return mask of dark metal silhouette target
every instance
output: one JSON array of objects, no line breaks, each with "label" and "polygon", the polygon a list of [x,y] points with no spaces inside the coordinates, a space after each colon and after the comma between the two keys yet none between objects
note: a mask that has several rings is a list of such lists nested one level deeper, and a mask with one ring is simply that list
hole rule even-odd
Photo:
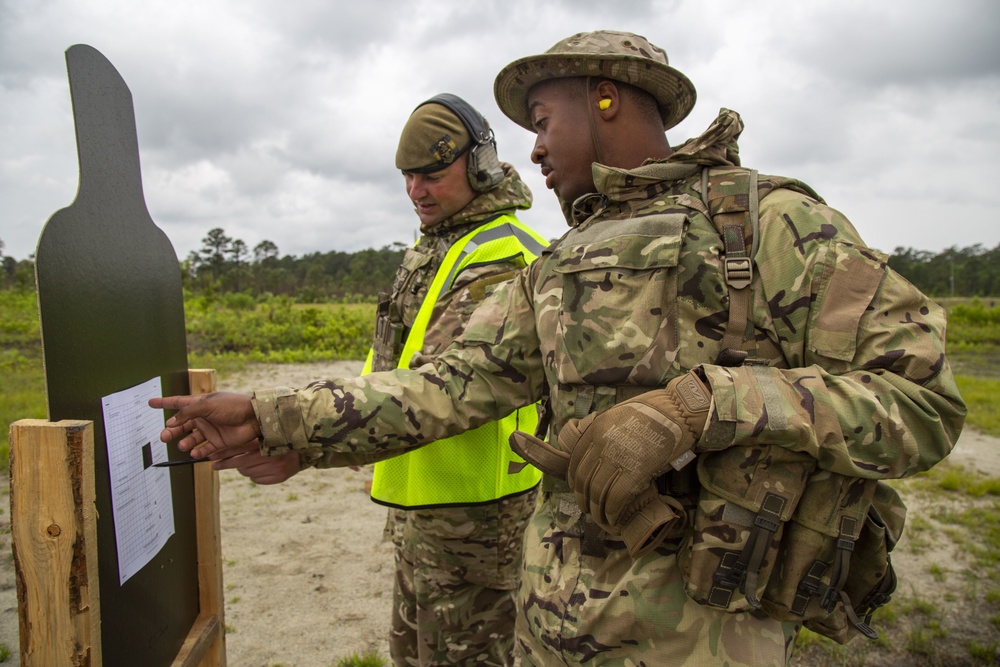
[{"label": "dark metal silhouette target", "polygon": [[79,157],[79,189],[73,204],[52,214],[39,239],[35,258],[49,420],[82,419],[94,421],[102,650],[104,665],[170,665],[199,612],[193,481],[190,465],[171,469],[175,533],[151,562],[119,586],[117,550],[101,398],[160,376],[164,395],[188,393],[186,345],[181,277],[177,257],[167,237],[151,220],[143,195],[132,95],[118,72],[102,54],[88,45],[74,45],[66,53]]}]

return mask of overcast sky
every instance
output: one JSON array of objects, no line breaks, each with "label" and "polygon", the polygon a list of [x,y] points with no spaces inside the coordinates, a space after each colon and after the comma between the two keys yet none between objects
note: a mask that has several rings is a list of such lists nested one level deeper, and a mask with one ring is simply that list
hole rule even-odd
[{"label": "overcast sky", "polygon": [[0,0],[0,235],[6,255],[22,259],[33,253],[45,220],[74,200],[79,176],[64,51],[75,43],[90,44],[111,61],[132,91],[146,204],[154,221],[168,235],[179,258],[199,249],[206,232],[216,226],[252,247],[266,238],[284,254],[355,250],[414,240],[418,223],[393,162],[399,131],[414,106],[436,93],[451,92],[466,98],[492,121],[502,159],[513,163],[534,192],[536,205],[520,217],[550,238],[566,229],[555,199],[528,158],[534,136],[502,117],[491,95],[495,74],[512,59],[538,53],[575,32],[605,28],[638,32],[667,51],[671,64],[687,74],[699,92],[695,111],[667,136],[673,144],[701,133],[723,106],[740,111],[746,125],[740,144],[744,164],[766,173],[800,177],[849,217],[870,246],[890,252],[899,246],[937,252],[950,246],[1000,245],[996,196],[1000,157],[1000,3],[995,0],[908,1],[836,0],[623,0],[387,1],[247,0]]}]

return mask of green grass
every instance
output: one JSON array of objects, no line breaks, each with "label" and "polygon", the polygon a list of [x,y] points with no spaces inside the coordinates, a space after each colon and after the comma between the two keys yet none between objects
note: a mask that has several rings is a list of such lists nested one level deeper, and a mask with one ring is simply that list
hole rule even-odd
[{"label": "green grass", "polygon": [[384,667],[387,663],[386,659],[375,653],[367,653],[360,655],[356,653],[341,659],[336,663],[336,667]]},{"label": "green grass", "polygon": [[44,419],[46,415],[43,372],[40,352],[26,355],[15,349],[2,349],[0,353],[0,375],[3,379],[0,385],[0,450],[0,469],[4,473],[9,473],[9,427],[12,422],[22,419]]},{"label": "green grass", "polygon": [[[893,481],[893,485],[902,488],[912,488],[916,490],[940,490],[979,499],[984,496],[1000,496],[1000,478],[969,472],[962,467],[945,463],[906,480]],[[908,517],[907,530],[914,529],[913,523],[925,521],[923,517]]]},{"label": "green grass", "polygon": [[364,359],[372,340],[375,306],[371,304],[295,304],[288,298],[271,297],[255,300],[245,295],[229,295],[224,298],[210,298],[203,296],[189,296],[185,301],[185,314],[189,349],[197,353],[227,356],[232,355],[249,361],[272,363],[299,363],[344,359]]},{"label": "green grass", "polygon": [[1000,436],[1000,379],[986,378],[957,375],[956,380],[961,394],[967,405],[969,412],[967,424],[985,433],[996,436]]},{"label": "green grass", "polygon": [[[306,363],[332,360],[365,358],[371,342],[375,308],[374,304],[295,304],[290,299],[273,297],[257,299],[241,294],[213,298],[186,295],[185,305],[188,345],[188,365],[192,368],[214,368],[219,375],[227,375],[240,370],[250,363]],[[20,419],[46,417],[43,368],[36,300],[34,293],[0,289],[0,406],[0,472],[9,473],[9,424]]]},{"label": "green grass", "polygon": [[982,573],[981,583],[986,584],[990,581],[999,582],[1000,574],[996,569],[1000,562],[1000,503],[995,503],[990,507],[976,507],[959,510],[941,510],[934,518],[946,525],[961,525],[974,532],[976,539],[974,543],[968,544],[967,552],[973,556],[977,571]]}]

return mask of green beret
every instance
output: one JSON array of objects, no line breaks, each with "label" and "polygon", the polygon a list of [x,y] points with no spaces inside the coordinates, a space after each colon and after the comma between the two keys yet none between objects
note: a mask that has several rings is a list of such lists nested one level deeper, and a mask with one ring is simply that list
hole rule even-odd
[{"label": "green beret", "polygon": [[395,158],[395,165],[399,170],[421,173],[427,173],[437,171],[450,165],[468,149],[472,138],[460,119],[449,109],[441,104],[430,103],[419,106],[410,116],[402,131]]}]

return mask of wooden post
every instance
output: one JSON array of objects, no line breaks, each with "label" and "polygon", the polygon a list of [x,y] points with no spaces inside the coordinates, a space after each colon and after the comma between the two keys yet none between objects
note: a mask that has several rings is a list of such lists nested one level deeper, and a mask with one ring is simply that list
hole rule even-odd
[{"label": "wooden post", "polygon": [[[11,531],[17,586],[20,633],[20,664],[24,667],[102,667],[97,535],[95,508],[94,444],[93,421],[69,420],[55,422],[27,418],[10,424]],[[219,476],[208,464],[197,464],[193,469],[200,611],[171,667],[226,667],[219,506]],[[213,391],[217,382],[214,370],[191,370],[188,377],[192,394]]]},{"label": "wooden post", "polygon": [[89,421],[71,421],[18,420],[10,425],[11,517],[12,543],[16,574],[20,632],[20,664],[24,667],[82,666],[97,667],[101,665],[101,647],[94,476],[93,471],[93,424]]},{"label": "wooden post", "polygon": [[[226,667],[224,628],[224,605],[222,576],[221,533],[219,503],[219,473],[206,464],[195,464],[194,469],[194,492],[195,496],[200,612],[188,637],[171,667]],[[210,369],[189,369],[189,386],[191,395],[211,392],[216,389],[217,381],[215,370]]]}]

